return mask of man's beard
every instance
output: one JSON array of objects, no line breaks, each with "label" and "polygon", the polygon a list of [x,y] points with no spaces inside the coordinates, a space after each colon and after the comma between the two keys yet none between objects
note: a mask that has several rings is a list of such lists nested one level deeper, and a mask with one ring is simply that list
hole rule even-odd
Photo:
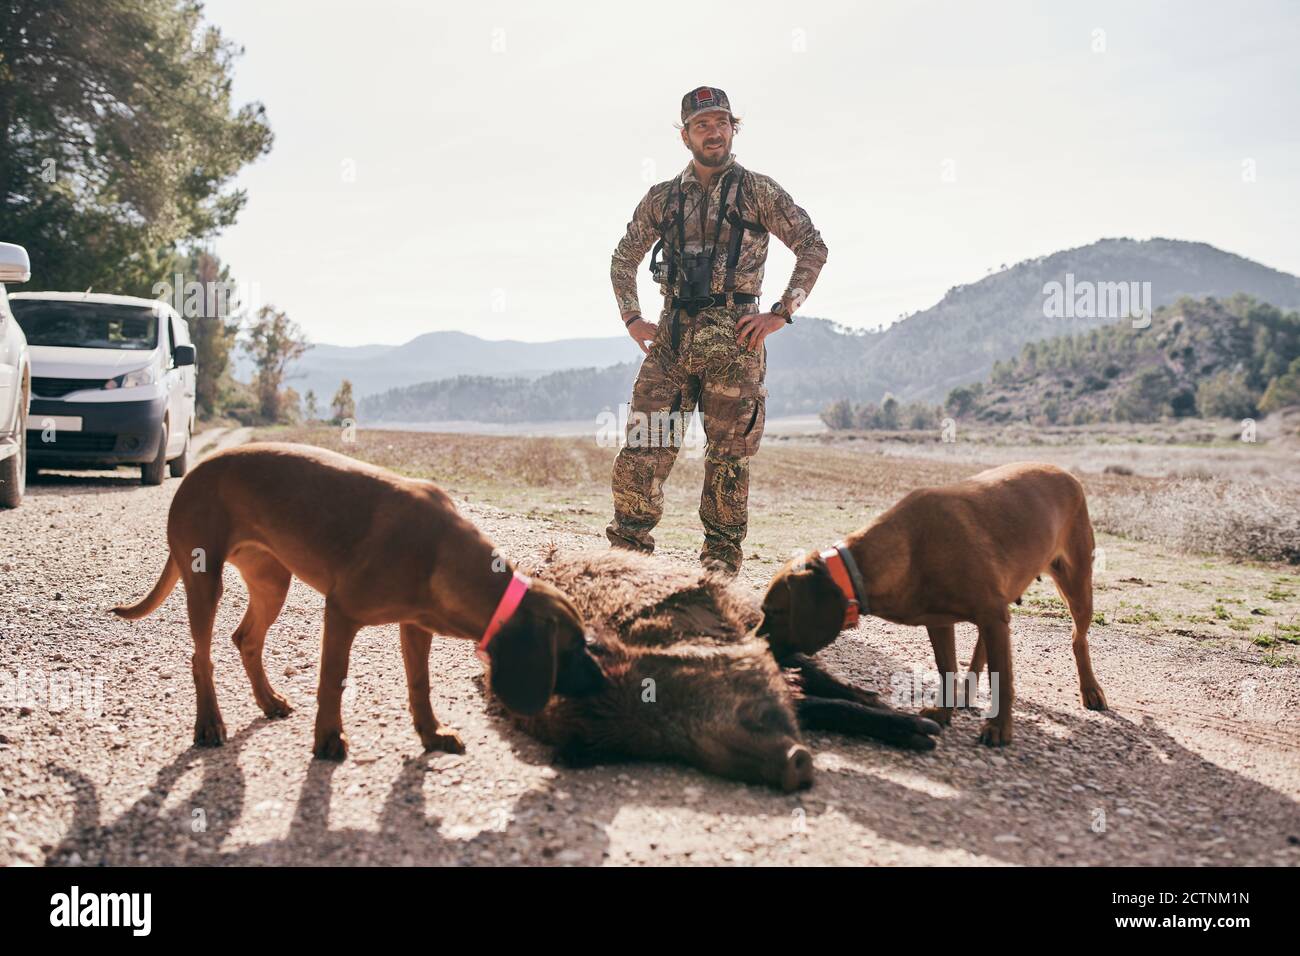
[{"label": "man's beard", "polygon": [[691,150],[694,159],[702,165],[708,167],[719,167],[725,164],[730,157],[730,150],[724,141],[722,152],[715,154],[709,153],[707,146],[698,151],[692,146]]}]

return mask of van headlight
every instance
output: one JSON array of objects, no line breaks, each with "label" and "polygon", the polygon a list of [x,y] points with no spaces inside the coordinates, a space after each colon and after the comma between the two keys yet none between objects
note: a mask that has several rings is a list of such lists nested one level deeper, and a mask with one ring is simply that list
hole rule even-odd
[{"label": "van headlight", "polygon": [[152,384],[157,381],[157,373],[156,366],[151,365],[132,371],[116,377],[105,382],[103,389],[126,388]]}]

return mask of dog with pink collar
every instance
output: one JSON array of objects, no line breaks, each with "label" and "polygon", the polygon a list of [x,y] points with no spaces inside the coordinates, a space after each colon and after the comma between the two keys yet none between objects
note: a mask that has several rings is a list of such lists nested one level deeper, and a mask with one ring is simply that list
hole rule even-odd
[{"label": "dog with pink collar", "polygon": [[524,716],[539,713],[555,695],[582,696],[602,689],[606,677],[591,654],[585,625],[571,601],[553,585],[528,579],[505,561],[488,537],[458,511],[452,499],[432,482],[409,478],[326,449],[283,443],[253,443],[216,453],[191,469],[173,498],[167,520],[168,558],[151,592],[138,603],[111,609],[130,621],[151,614],[182,580],[194,647],[192,666],[197,698],[194,743],[200,746],[220,746],[227,734],[217,702],[210,648],[225,562],[238,568],[249,591],[249,607],[233,637],[259,707],[267,717],[286,717],[292,706],[269,682],[262,661],[266,633],[281,612],[294,576],[326,595],[313,754],[323,759],[343,759],[349,749],[340,714],[352,643],[360,627],[399,623],[411,715],[425,750],[463,753],[461,737],[439,723],[431,707],[428,661],[433,634],[475,640],[489,671],[490,690],[508,709]]}]

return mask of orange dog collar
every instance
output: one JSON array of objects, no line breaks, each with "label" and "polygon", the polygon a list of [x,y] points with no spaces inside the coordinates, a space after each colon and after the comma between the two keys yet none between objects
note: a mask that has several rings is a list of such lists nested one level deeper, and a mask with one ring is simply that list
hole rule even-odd
[{"label": "orange dog collar", "polygon": [[869,612],[865,585],[856,561],[846,545],[842,541],[819,553],[834,581],[846,598],[847,604],[842,630],[854,627],[859,623],[860,614]]}]

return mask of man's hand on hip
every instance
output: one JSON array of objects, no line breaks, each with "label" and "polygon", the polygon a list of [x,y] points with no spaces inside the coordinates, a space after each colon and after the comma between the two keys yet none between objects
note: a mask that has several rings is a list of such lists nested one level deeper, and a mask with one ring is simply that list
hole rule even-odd
[{"label": "man's hand on hip", "polygon": [[763,347],[764,340],[771,334],[787,325],[785,318],[770,312],[747,314],[742,316],[737,323],[737,341],[753,351],[757,351]]},{"label": "man's hand on hip", "polygon": [[648,353],[649,346],[653,341],[657,333],[658,325],[639,317],[627,325],[629,333],[644,353]]}]

